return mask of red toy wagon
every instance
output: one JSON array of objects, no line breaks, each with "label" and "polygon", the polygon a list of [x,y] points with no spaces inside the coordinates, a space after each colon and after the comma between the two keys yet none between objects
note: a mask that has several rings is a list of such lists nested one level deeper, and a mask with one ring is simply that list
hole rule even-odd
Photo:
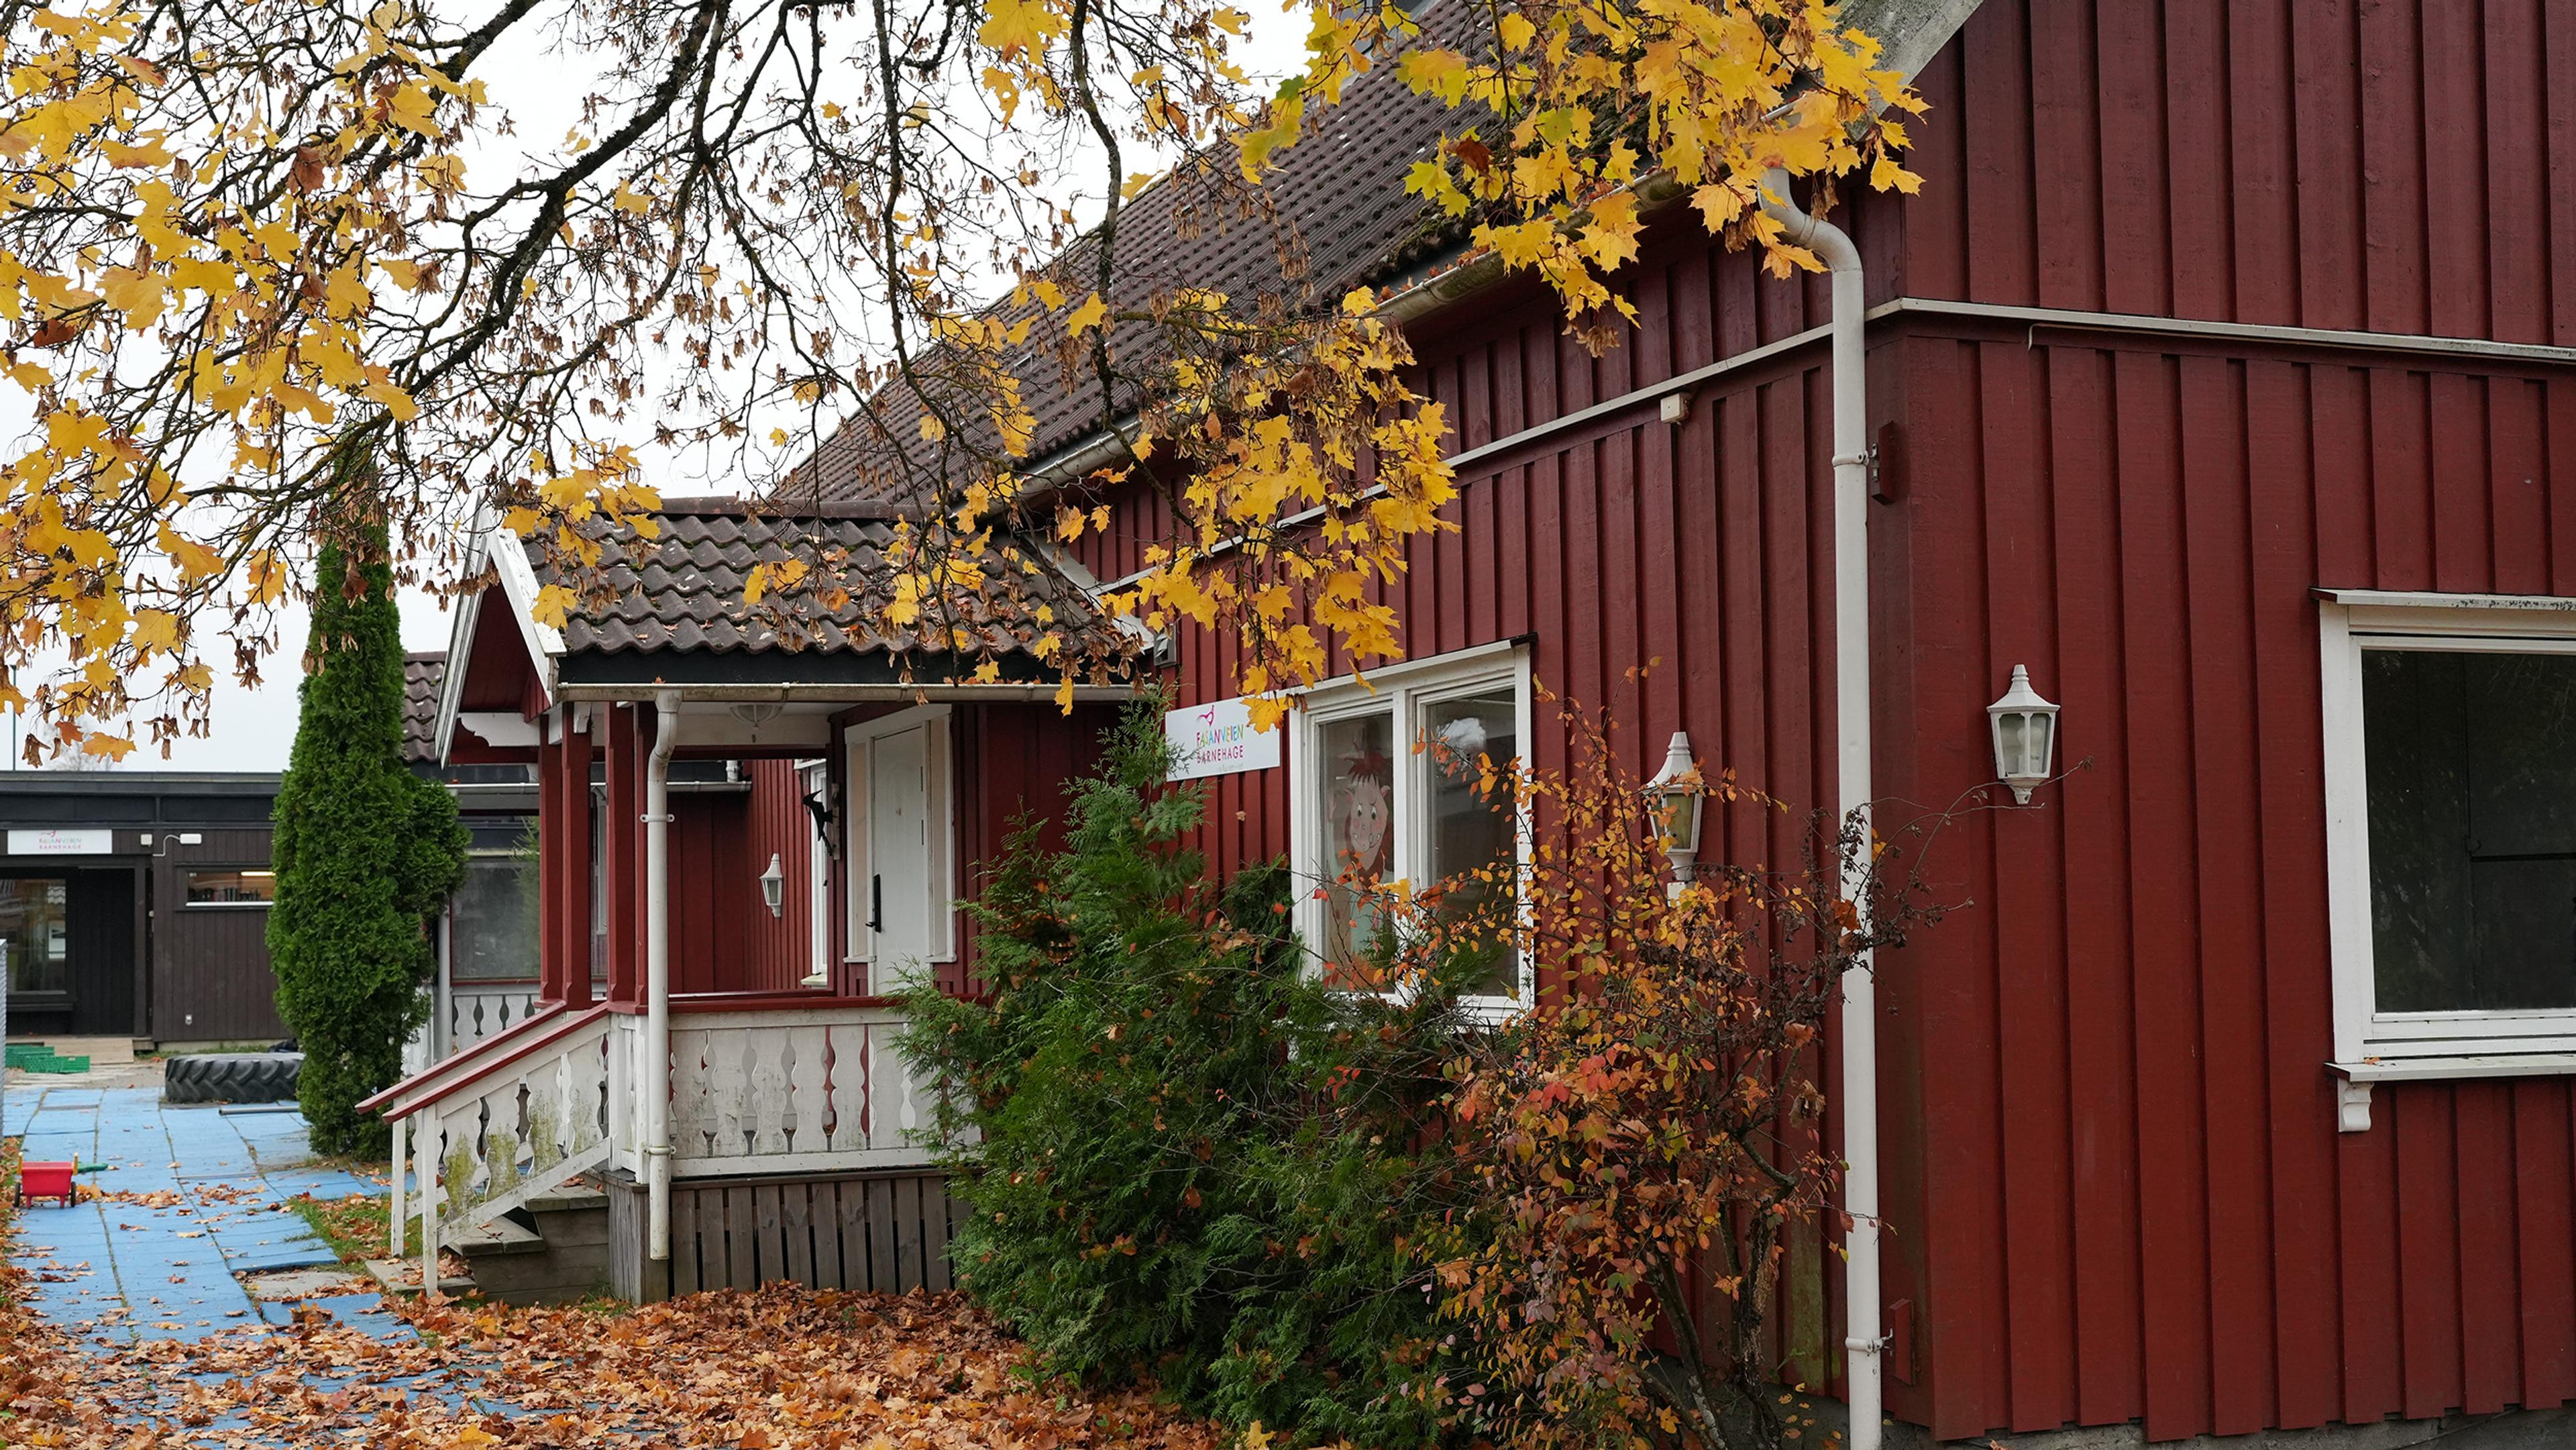
[{"label": "red toy wagon", "polygon": [[75,1203],[74,1175],[75,1164],[71,1162],[22,1162],[19,1197],[22,1204],[41,1199],[50,1199],[67,1208]]}]

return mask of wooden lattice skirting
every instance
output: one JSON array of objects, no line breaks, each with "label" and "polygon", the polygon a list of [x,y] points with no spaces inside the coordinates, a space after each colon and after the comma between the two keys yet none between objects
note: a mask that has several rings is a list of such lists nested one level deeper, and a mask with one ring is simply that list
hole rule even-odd
[{"label": "wooden lattice skirting", "polygon": [[751,1289],[782,1280],[819,1288],[896,1292],[953,1287],[947,1253],[953,1209],[943,1174],[912,1171],[683,1180],[672,1187],[670,1260],[665,1264],[647,1260],[648,1208],[645,1186],[621,1170],[609,1178],[611,1287],[618,1297],[641,1303],[722,1287]]}]

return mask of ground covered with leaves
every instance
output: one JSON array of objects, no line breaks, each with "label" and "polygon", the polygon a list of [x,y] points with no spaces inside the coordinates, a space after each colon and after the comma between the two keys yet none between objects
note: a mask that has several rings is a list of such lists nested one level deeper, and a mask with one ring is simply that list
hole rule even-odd
[{"label": "ground covered with leaves", "polygon": [[0,1442],[40,1446],[300,1446],[342,1443],[382,1447],[573,1446],[844,1447],[1026,1447],[1137,1445],[1213,1450],[1223,1439],[1213,1428],[1179,1415],[1147,1389],[1085,1395],[1029,1376],[1022,1349],[956,1296],[844,1295],[775,1287],[754,1294],[718,1293],[622,1312],[510,1308],[466,1300],[408,1309],[418,1337],[385,1341],[312,1312],[284,1331],[237,1330],[192,1343],[165,1341],[114,1349],[76,1340],[10,1307],[0,1310],[0,1385],[7,1397]]}]

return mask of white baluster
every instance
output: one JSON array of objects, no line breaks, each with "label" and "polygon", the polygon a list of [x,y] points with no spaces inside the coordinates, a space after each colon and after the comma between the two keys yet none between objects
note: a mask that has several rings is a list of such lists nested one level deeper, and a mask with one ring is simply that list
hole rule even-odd
[{"label": "white baluster", "polygon": [[391,1184],[388,1216],[389,1220],[390,1256],[398,1260],[404,1252],[406,1227],[405,1198],[406,1153],[409,1124],[408,1118],[396,1118],[392,1125],[391,1160]]},{"label": "white baluster", "polygon": [[747,1151],[755,1156],[785,1153],[788,1105],[785,1033],[773,1029],[753,1029],[744,1032],[744,1058],[747,1087]]},{"label": "white baluster", "polygon": [[824,1128],[829,1106],[825,1084],[825,1060],[828,1049],[828,1029],[820,1026],[802,1026],[789,1029],[786,1033],[793,1056],[789,1081],[791,1142],[789,1152],[810,1153],[829,1149],[829,1137]]}]

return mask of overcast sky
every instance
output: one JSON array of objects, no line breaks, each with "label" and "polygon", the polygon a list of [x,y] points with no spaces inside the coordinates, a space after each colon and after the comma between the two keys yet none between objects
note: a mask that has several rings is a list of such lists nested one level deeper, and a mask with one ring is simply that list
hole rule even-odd
[{"label": "overcast sky", "polygon": [[[298,610],[280,615],[279,645],[268,677],[257,690],[241,687],[222,666],[230,647],[218,641],[206,654],[217,667],[210,737],[175,741],[166,760],[150,745],[133,751],[117,770],[274,772],[285,768],[295,732],[300,659],[308,618]],[[476,73],[515,122],[515,136],[497,139],[469,163],[468,174],[484,186],[519,167],[529,152],[547,149],[562,138],[580,103],[580,88],[567,83],[566,75],[586,70],[578,58],[529,50],[492,56]],[[1251,3],[1252,25],[1239,59],[1249,74],[1274,79],[1287,74],[1301,56],[1304,25],[1293,8]],[[414,593],[402,600],[404,646],[407,651],[444,650],[452,616],[430,595]],[[668,495],[749,491],[768,480],[703,477],[677,459],[664,459],[654,481]],[[16,435],[28,425],[27,398],[15,389],[0,390],[0,437]],[[1064,200],[1098,192],[1098,177],[1088,165],[1075,165],[1060,179]],[[12,718],[6,769],[18,769],[21,722]],[[1154,164],[1140,157],[1131,166]]]}]

